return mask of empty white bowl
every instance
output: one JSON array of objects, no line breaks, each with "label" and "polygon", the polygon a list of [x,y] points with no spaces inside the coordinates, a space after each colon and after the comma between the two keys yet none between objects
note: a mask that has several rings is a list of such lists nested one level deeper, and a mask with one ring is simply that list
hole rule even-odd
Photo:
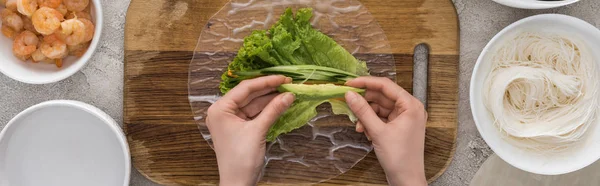
[{"label": "empty white bowl", "polygon": [[90,105],[75,101],[58,100],[40,103],[25,110],[13,118],[0,133],[0,186],[83,186],[125,186],[129,185],[130,169],[130,155],[126,139],[121,129],[112,118],[100,110]]},{"label": "empty white bowl", "polygon": [[551,1],[529,0],[492,0],[494,1],[501,4],[512,7],[516,8],[529,9],[545,9],[559,7],[568,5],[580,1],[578,0],[573,0]]},{"label": "empty white bowl", "polygon": [[102,33],[103,23],[103,17],[102,8],[100,0],[90,0],[91,15],[93,20],[92,21],[95,25],[95,34],[87,51],[82,57],[69,56],[63,60],[63,66],[59,69],[53,64],[24,62],[16,58],[13,54],[12,47],[13,47],[12,40],[0,34],[0,72],[13,79],[24,83],[35,84],[45,84],[57,82],[67,78],[74,74],[84,67],[90,59],[95,51],[99,42]]},{"label": "empty white bowl", "polygon": [[566,152],[555,154],[543,154],[519,148],[506,141],[495,125],[494,119],[484,104],[482,89],[485,81],[492,67],[491,60],[492,52],[502,45],[504,40],[513,38],[517,34],[526,31],[558,33],[574,37],[580,39],[589,49],[593,56],[595,62],[600,66],[600,36],[600,30],[586,22],[577,18],[565,15],[551,14],[545,14],[530,17],[520,20],[506,27],[495,36],[491,40],[483,50],[478,59],[473,71],[470,86],[470,102],[474,120],[481,136],[495,153],[506,162],[519,169],[533,173],[547,175],[557,175],[572,172],[580,169],[586,167],[600,158],[600,127],[597,127],[600,123],[591,126],[588,130],[585,138]]}]

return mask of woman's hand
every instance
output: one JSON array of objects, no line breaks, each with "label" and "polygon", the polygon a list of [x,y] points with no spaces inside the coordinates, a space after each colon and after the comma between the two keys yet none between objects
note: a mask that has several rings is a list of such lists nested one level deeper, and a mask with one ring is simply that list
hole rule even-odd
[{"label": "woman's hand", "polygon": [[364,98],[356,93],[352,92],[348,92],[345,97],[348,104],[359,120],[356,127],[356,132],[364,132],[370,140],[372,140],[375,152],[387,176],[390,185],[404,185],[408,186],[427,185],[424,168],[424,155],[425,127],[427,119],[427,114],[422,103],[388,78],[374,77],[360,77],[345,83],[349,86],[366,89]]},{"label": "woman's hand", "polygon": [[285,112],[295,99],[293,94],[289,93],[278,94],[274,93],[277,87],[285,83],[290,83],[292,79],[282,76],[267,76],[243,81],[212,105],[208,110],[206,124],[210,132],[214,145],[214,149],[216,153],[219,170],[220,180],[220,185],[255,185],[258,180],[261,171],[264,165],[264,160],[266,148],[266,135],[270,127],[278,118],[284,112]]}]

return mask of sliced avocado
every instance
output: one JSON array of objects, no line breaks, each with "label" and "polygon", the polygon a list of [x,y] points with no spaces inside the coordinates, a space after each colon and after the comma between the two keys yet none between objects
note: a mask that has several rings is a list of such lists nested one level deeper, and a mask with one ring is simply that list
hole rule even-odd
[{"label": "sliced avocado", "polygon": [[358,92],[356,93],[363,94],[365,90],[347,86],[342,86],[331,84],[316,84],[312,85],[302,84],[284,84],[280,86],[276,89],[280,92],[291,92],[295,94],[297,100],[323,100],[337,98],[343,98],[346,92],[351,91]]}]

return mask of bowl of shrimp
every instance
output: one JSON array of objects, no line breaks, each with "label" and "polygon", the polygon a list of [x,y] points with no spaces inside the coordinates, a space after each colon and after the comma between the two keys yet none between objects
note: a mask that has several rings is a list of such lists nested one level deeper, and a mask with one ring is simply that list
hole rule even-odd
[{"label": "bowl of shrimp", "polygon": [[100,0],[0,0],[0,18],[1,23],[0,50],[0,72],[15,80],[30,84],[45,84],[57,82],[67,78],[79,71],[89,61],[97,47],[101,35],[103,20]]}]

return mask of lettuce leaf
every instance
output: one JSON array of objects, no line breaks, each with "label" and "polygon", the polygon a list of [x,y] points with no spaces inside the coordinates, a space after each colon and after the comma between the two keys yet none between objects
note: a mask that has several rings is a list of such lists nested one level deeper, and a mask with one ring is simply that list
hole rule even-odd
[{"label": "lettuce leaf", "polygon": [[[263,75],[278,74],[290,76],[295,75],[295,83],[301,78],[319,83],[328,83],[341,84],[348,79],[369,74],[366,63],[357,59],[331,38],[312,27],[310,19],[314,16],[311,8],[303,8],[298,10],[295,17],[291,8],[287,8],[283,15],[268,31],[262,30],[253,31],[250,35],[244,38],[244,42],[233,61],[229,65],[227,71],[222,74],[219,88],[224,95],[243,80]],[[296,100],[290,108],[277,121],[271,128],[267,137],[267,141],[273,141],[281,134],[287,133],[304,125],[317,115],[315,108],[321,104],[327,102],[331,103],[334,113],[345,114],[349,115],[352,121],[357,120],[342,100],[324,100]],[[321,68],[316,74],[314,66],[327,67],[340,70],[340,73]],[[291,73],[295,69],[304,73]],[[309,78],[307,69],[312,69]]]},{"label": "lettuce leaf", "polygon": [[303,126],[313,118],[317,116],[316,107],[327,101],[327,100],[306,101],[302,100],[296,100],[290,107],[270,128],[267,135],[267,141],[270,142],[274,141],[280,135],[291,131],[299,128]]},{"label": "lettuce leaf", "polygon": [[327,100],[313,100],[309,101],[303,100],[296,100],[290,107],[270,128],[267,135],[267,141],[270,142],[275,141],[278,136],[292,131],[301,127],[305,125],[317,115],[316,107],[326,102],[330,103],[333,113],[337,115],[347,115],[352,122],[354,123],[358,120],[344,101],[333,99]]},{"label": "lettuce leaf", "polygon": [[332,99],[328,101],[330,103],[332,108],[332,112],[336,115],[347,115],[352,122],[355,123],[359,120],[358,119],[351,110],[348,106],[346,102],[344,101],[333,99]]},{"label": "lettuce leaf", "polygon": [[305,8],[299,9],[296,16],[294,16],[291,8],[287,8],[276,24],[271,27],[268,32],[263,30],[257,30],[252,32],[249,36],[245,37],[243,45],[239,50],[237,55],[229,65],[227,71],[222,74],[222,80],[219,87],[222,93],[224,94],[241,82],[244,78],[239,78],[230,74],[233,72],[241,72],[258,70],[269,67],[288,65],[315,65],[333,68],[345,71],[352,74],[363,75],[368,75],[368,69],[366,63],[357,59],[331,38],[312,27],[310,20],[313,16],[311,8]]},{"label": "lettuce leaf", "polygon": [[368,75],[368,70],[365,62],[360,61],[353,56],[341,46],[338,44],[331,38],[312,27],[310,20],[312,16],[312,9],[308,8],[298,10],[296,17],[296,32],[299,38],[301,38],[302,43],[301,47],[303,51],[309,53],[314,65],[336,68],[342,70],[355,74],[362,75]]}]

